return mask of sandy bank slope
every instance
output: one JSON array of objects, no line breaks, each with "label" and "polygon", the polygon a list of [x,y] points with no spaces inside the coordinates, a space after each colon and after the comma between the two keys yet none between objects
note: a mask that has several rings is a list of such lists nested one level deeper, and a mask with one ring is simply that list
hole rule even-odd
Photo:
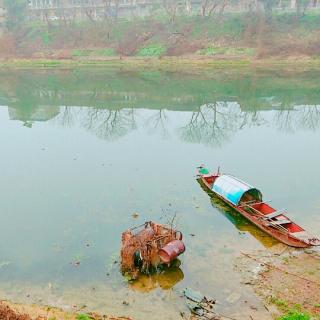
[{"label": "sandy bank slope", "polygon": [[264,300],[267,308],[273,313],[277,314],[275,307],[279,310],[281,314],[293,309],[301,309],[313,316],[314,319],[320,319],[320,252],[319,248],[301,250],[287,247],[283,245],[279,244],[275,250],[268,251],[264,250],[250,253],[243,253],[237,262],[236,267],[242,274],[245,283],[253,286],[255,290]]},{"label": "sandy bank slope", "polygon": [[[5,301],[0,301],[0,319],[11,320],[45,320],[49,319],[62,320],[76,320],[77,314],[72,313],[68,313],[58,309],[49,307],[44,307],[33,305],[21,305],[15,304]],[[95,314],[90,314],[90,317],[95,320],[131,320],[130,318],[122,317],[102,316]]]}]

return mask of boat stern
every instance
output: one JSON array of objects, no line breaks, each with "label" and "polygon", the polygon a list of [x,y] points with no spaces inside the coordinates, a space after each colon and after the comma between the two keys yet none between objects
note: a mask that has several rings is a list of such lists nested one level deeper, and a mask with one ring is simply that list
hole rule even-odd
[{"label": "boat stern", "polygon": [[320,246],[320,238],[315,236],[311,234],[306,231],[302,231],[298,232],[292,233],[293,237],[305,243],[309,246]]}]

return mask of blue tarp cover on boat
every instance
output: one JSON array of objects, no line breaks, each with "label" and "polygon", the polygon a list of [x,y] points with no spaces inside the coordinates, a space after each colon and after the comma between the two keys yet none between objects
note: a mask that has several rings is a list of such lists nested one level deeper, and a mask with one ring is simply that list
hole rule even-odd
[{"label": "blue tarp cover on boat", "polygon": [[232,176],[228,175],[220,175],[215,181],[212,187],[212,190],[233,204],[238,205],[243,195],[248,192],[251,195],[257,200],[262,201],[262,195],[260,191],[252,186]]}]

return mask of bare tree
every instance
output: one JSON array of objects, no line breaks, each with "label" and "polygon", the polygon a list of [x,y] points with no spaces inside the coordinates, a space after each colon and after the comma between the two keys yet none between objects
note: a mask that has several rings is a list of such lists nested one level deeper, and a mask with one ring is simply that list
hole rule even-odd
[{"label": "bare tree", "polygon": [[186,13],[189,15],[193,14],[192,13],[192,4],[191,0],[185,0],[185,5]]},{"label": "bare tree", "polygon": [[273,8],[275,4],[275,0],[259,0],[262,5],[264,10],[265,20],[269,25],[272,22],[273,18]]},{"label": "bare tree", "polygon": [[296,12],[297,18],[299,18],[305,15],[305,12],[310,2],[308,1],[310,0],[297,0],[295,1],[296,7]]},{"label": "bare tree", "polygon": [[162,6],[169,17],[170,18],[170,22],[173,23],[175,21],[178,10],[180,6],[180,1],[178,0],[162,0]]},{"label": "bare tree", "polygon": [[205,17],[206,16],[211,16],[211,15],[214,11],[219,5],[221,1],[219,0],[202,0],[200,5],[201,15],[201,16]]}]

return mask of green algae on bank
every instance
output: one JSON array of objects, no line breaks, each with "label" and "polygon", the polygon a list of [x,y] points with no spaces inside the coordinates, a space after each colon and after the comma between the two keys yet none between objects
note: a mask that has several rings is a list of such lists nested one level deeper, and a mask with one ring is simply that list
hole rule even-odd
[{"label": "green algae on bank", "polygon": [[306,68],[320,68],[320,58],[315,58],[293,57],[285,59],[277,58],[257,59],[250,57],[217,57],[211,58],[204,56],[163,57],[146,56],[140,57],[130,57],[108,56],[102,57],[86,56],[69,59],[0,59],[0,67],[35,68],[75,67],[87,66],[90,67],[98,66],[111,67],[120,67],[126,69],[152,69],[176,71],[183,70],[198,70],[217,68],[243,68],[252,67],[264,69],[280,68],[285,68],[289,67],[293,69]]}]

